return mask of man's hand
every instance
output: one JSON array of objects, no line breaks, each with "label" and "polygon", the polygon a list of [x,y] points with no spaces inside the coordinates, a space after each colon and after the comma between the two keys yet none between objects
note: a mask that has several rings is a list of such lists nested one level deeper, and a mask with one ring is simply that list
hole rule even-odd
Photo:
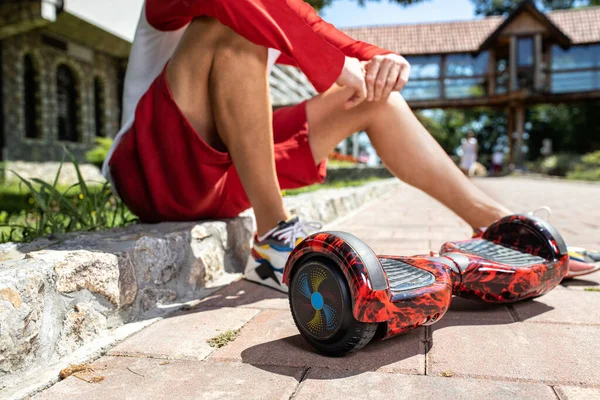
[{"label": "man's hand", "polygon": [[367,95],[367,90],[365,80],[365,70],[363,65],[357,58],[346,57],[344,66],[341,74],[336,83],[341,86],[347,87],[353,90],[353,95],[345,102],[345,109],[350,109],[356,107],[366,99]]},{"label": "man's hand", "polygon": [[411,67],[407,60],[403,57],[397,54],[388,54],[381,56],[376,56],[368,62],[364,63],[366,71],[367,97],[367,101],[377,101],[388,98],[392,91],[398,91],[402,90],[409,80],[410,72]]}]

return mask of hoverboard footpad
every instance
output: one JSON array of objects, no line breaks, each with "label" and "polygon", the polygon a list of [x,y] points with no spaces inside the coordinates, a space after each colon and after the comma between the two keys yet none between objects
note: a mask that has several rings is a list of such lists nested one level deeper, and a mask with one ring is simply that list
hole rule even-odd
[{"label": "hoverboard footpad", "polygon": [[484,239],[475,239],[469,241],[461,242],[455,244],[458,249],[464,252],[478,256],[487,260],[515,267],[524,267],[530,265],[542,263],[546,261],[544,258],[507,247]]},{"label": "hoverboard footpad", "polygon": [[401,261],[387,258],[379,258],[379,259],[388,278],[390,286],[391,292],[399,292],[416,289],[428,286],[435,283],[435,276],[431,273]]}]

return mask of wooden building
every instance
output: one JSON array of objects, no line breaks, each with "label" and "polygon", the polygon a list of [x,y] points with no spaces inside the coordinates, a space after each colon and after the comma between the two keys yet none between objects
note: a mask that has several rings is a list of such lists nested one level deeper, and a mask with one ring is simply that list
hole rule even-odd
[{"label": "wooden building", "polygon": [[369,27],[346,29],[346,33],[359,40],[376,44],[405,56],[412,65],[411,80],[402,93],[413,109],[441,109],[483,106],[504,109],[508,115],[508,131],[515,133],[508,139],[518,142],[511,146],[511,157],[518,165],[523,159],[519,150],[512,154],[512,149],[522,149],[526,120],[526,106],[543,103],[564,103],[600,100],[600,6],[541,13],[530,0],[523,2],[509,17],[490,17],[472,21],[426,24]]}]

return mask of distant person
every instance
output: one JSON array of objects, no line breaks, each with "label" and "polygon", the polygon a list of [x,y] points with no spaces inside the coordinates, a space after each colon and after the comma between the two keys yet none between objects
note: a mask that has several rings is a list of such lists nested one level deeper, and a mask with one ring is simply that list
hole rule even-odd
[{"label": "distant person", "polygon": [[495,176],[499,174],[503,171],[503,167],[505,155],[502,149],[496,149],[492,155],[492,172]]},{"label": "distant person", "polygon": [[[463,175],[414,115],[400,94],[410,76],[410,65],[401,55],[349,37],[321,19],[311,6],[300,0],[146,0],[133,42],[125,80],[122,127],[102,169],[124,202],[144,222],[183,221],[234,217],[252,205],[258,229],[245,278],[287,292],[281,280],[285,263],[294,246],[314,228],[314,224],[291,215],[284,205],[280,190],[301,187],[324,181],[326,173],[326,158],[339,143],[354,133],[364,130],[386,166],[395,175],[439,200],[475,228],[487,226],[512,212],[479,190]],[[301,104],[272,111],[269,93],[269,72],[275,63],[292,65],[301,69],[320,95]]]},{"label": "distant person", "polygon": [[461,142],[462,156],[461,155],[460,168],[465,174],[469,174],[472,166],[477,162],[478,156],[478,144],[477,140],[473,131],[469,131],[467,138],[463,138]]},{"label": "distant person", "polygon": [[547,157],[551,155],[553,151],[553,143],[551,139],[545,138],[547,139],[543,139],[542,143],[542,147],[540,150],[540,154],[545,157]]}]

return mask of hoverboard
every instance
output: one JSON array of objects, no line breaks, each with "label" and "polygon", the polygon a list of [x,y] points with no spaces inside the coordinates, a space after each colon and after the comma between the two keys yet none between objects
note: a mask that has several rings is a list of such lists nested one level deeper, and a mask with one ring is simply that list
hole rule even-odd
[{"label": "hoverboard", "polygon": [[290,255],[284,271],[283,280],[288,286],[291,311],[297,327],[304,338],[318,350],[329,355],[342,355],[361,349],[375,337],[385,339],[398,335],[422,325],[430,325],[442,318],[448,309],[453,295],[494,303],[509,303],[542,295],[556,287],[567,273],[569,257],[566,245],[556,229],[547,222],[533,216],[513,215],[492,224],[480,238],[443,244],[439,256],[378,256],[362,241],[347,232],[325,232],[312,235],[299,244]]}]

